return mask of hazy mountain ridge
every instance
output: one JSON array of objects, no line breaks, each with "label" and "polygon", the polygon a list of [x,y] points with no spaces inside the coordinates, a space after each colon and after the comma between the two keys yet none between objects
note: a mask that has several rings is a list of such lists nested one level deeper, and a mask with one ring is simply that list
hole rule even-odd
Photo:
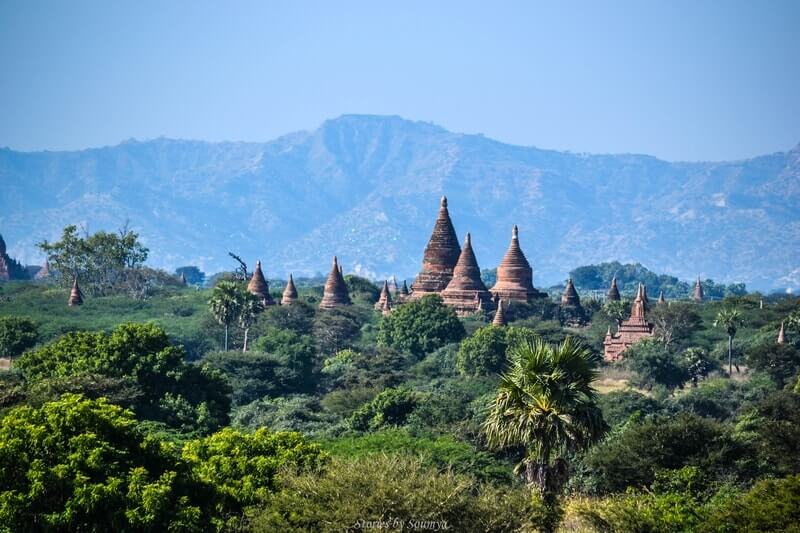
[{"label": "hazy mountain ridge", "polygon": [[117,228],[128,218],[151,249],[150,264],[171,269],[182,264],[197,264],[209,272],[233,267],[226,254],[231,249],[251,262],[261,257],[269,274],[326,272],[334,252],[346,267],[373,277],[415,275],[436,214],[439,196],[447,193],[454,222],[460,237],[470,230],[481,267],[496,266],[509,242],[511,224],[520,225],[522,246],[534,266],[535,283],[556,282],[575,266],[608,260],[639,261],[654,270],[689,279],[698,275],[724,281],[743,281],[759,287],[800,286],[800,148],[735,162],[670,163],[645,155],[588,155],[508,145],[477,135],[455,134],[428,123],[406,121],[398,117],[348,115],[326,122],[315,131],[294,133],[266,143],[215,143],[161,139],[72,152],[22,152],[0,149],[0,229],[12,255],[30,263],[42,259],[34,245],[44,238],[53,239],[67,223],[84,223],[92,230]]}]

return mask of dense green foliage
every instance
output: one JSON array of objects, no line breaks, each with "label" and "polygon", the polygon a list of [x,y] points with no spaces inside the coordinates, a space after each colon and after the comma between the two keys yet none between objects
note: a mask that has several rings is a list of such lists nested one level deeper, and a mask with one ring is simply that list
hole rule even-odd
[{"label": "dense green foliage", "polygon": [[449,343],[461,340],[465,333],[464,327],[456,316],[452,308],[445,306],[438,295],[427,295],[418,300],[412,301],[402,306],[390,315],[383,317],[380,324],[378,340],[382,344],[406,351],[419,358]]},{"label": "dense green foliage", "polygon": [[38,332],[36,324],[29,319],[12,316],[0,316],[0,357],[14,358],[20,355],[26,350],[35,346],[38,339]]},{"label": "dense green foliage", "polygon": [[142,395],[132,406],[139,415],[145,418],[164,422],[171,426],[184,429],[196,429],[207,433],[227,423],[230,403],[227,396],[229,389],[223,376],[206,367],[187,363],[182,348],[171,345],[165,332],[154,325],[123,324],[109,334],[76,332],[67,334],[55,341],[36,350],[28,352],[19,359],[17,366],[29,385],[76,376],[97,375],[119,380],[140,390]]}]

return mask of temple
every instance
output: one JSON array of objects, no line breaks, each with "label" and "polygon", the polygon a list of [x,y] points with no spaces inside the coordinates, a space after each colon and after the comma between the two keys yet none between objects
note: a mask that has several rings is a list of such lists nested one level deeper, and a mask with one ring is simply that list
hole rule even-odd
[{"label": "temple", "polygon": [[501,327],[506,325],[506,321],[504,313],[503,305],[503,301],[502,299],[498,301],[497,308],[492,324],[495,326]]},{"label": "temple", "polygon": [[659,297],[657,303],[660,304],[665,304],[666,302],[663,291],[664,290],[660,291]]},{"label": "temple", "polygon": [[586,314],[581,304],[579,296],[571,278],[568,280],[561,298],[561,305],[559,309],[559,313],[560,319],[564,324],[572,326],[583,326],[586,322]]},{"label": "temple", "polygon": [[616,277],[614,276],[612,279],[610,287],[607,294],[607,301],[620,301],[621,299],[620,293],[618,289]]},{"label": "temple", "polygon": [[701,283],[698,276],[693,292],[692,299],[696,302],[701,303],[704,299],[704,295]]},{"label": "temple", "polygon": [[637,295],[631,307],[631,315],[629,319],[624,321],[620,324],[616,333],[612,334],[609,326],[604,342],[604,360],[610,362],[619,360],[623,352],[634,344],[645,338],[653,336],[653,325],[646,321],[645,292],[644,286],[640,284],[638,288]]},{"label": "temple", "polygon": [[532,269],[519,245],[518,228],[515,224],[512,231],[512,238],[508,249],[497,269],[497,281],[490,291],[495,299],[501,298],[510,301],[515,301],[523,303],[528,303],[534,298],[544,297],[545,295],[533,287],[532,278]]},{"label": "temple", "polygon": [[49,262],[46,260],[42,268],[37,271],[34,277],[34,279],[38,280],[50,278],[51,274]]},{"label": "temple", "polygon": [[573,282],[570,277],[568,280],[561,298],[561,305],[565,307],[581,307],[580,299],[578,294],[574,286]]},{"label": "temple", "polygon": [[778,336],[777,341],[778,344],[784,344],[785,342],[785,327],[784,322],[781,322],[781,325]]},{"label": "temple", "polygon": [[383,287],[381,291],[380,296],[374,307],[375,309],[380,311],[384,311],[391,308],[392,300],[391,294],[388,281],[385,280]]},{"label": "temple", "polygon": [[453,307],[459,316],[463,316],[475,313],[479,310],[490,310],[494,307],[491,293],[486,288],[480,276],[480,272],[471,244],[471,235],[467,233],[463,247],[452,273],[452,278],[445,289],[441,293],[444,303]]},{"label": "temple", "polygon": [[75,277],[68,301],[68,306],[71,307],[75,306],[79,306],[83,304],[83,296],[81,291],[78,285],[77,277]]},{"label": "temple", "polygon": [[290,273],[286,286],[282,294],[281,305],[290,305],[296,302],[298,298],[298,293],[294,283],[292,274]]},{"label": "temple", "polygon": [[351,302],[343,275],[343,271],[338,264],[336,256],[334,256],[331,271],[326,281],[324,288],[323,297],[319,305],[320,309],[332,309],[342,305],[350,305]]},{"label": "temple", "polygon": [[409,291],[407,285],[406,280],[403,280],[403,284],[400,290],[400,295],[401,301],[409,296]]},{"label": "temple", "polygon": [[439,293],[447,287],[453,276],[453,272],[461,252],[457,237],[447,208],[447,197],[442,197],[438,216],[430,239],[424,251],[422,269],[412,285],[412,298],[420,298],[426,294]]},{"label": "temple", "polygon": [[388,289],[390,293],[390,294],[395,295],[397,294],[399,289],[398,288],[396,277],[393,275],[388,281]]},{"label": "temple", "polygon": [[275,303],[269,292],[269,286],[263,274],[261,266],[261,260],[257,261],[255,270],[248,284],[247,290],[258,298],[262,305],[267,306],[274,305]]}]

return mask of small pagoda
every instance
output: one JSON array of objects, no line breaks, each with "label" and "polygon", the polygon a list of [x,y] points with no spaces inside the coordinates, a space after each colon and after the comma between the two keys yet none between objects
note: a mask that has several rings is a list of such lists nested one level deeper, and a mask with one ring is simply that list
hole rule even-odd
[{"label": "small pagoda", "polygon": [[84,303],[82,291],[80,289],[78,284],[77,275],[74,279],[73,284],[68,301],[68,307],[80,306]]},{"label": "small pagoda", "polygon": [[392,298],[390,290],[388,281],[386,279],[385,281],[378,300],[374,306],[375,310],[382,311],[386,309],[390,309],[392,304]]},{"label": "small pagoda", "polygon": [[694,288],[692,298],[695,302],[700,303],[704,300],[704,294],[702,286],[699,277],[698,277]]},{"label": "small pagoda", "polygon": [[275,304],[275,303],[269,292],[269,286],[263,274],[261,266],[261,260],[257,261],[255,270],[248,284],[247,289],[249,292],[257,297],[263,306],[270,306]]},{"label": "small pagoda", "polygon": [[494,308],[494,302],[491,294],[486,288],[480,276],[480,272],[471,244],[471,235],[467,233],[463,248],[453,271],[452,279],[441,294],[444,303],[453,307],[459,316],[466,316],[482,310],[490,310]]},{"label": "small pagoda", "polygon": [[785,342],[785,327],[784,322],[781,322],[781,324],[777,339],[777,344],[784,344]]},{"label": "small pagoda", "polygon": [[607,301],[620,301],[621,299],[620,293],[618,289],[616,275],[612,279],[610,287],[607,294]]},{"label": "small pagoda", "polygon": [[503,299],[499,299],[497,306],[497,310],[493,319],[492,325],[499,327],[505,326],[507,323],[505,318],[503,304]]},{"label": "small pagoda", "polygon": [[290,305],[296,302],[298,298],[298,293],[294,283],[292,274],[290,273],[286,286],[282,294],[281,305]]},{"label": "small pagoda", "polygon": [[497,269],[497,281],[490,291],[495,299],[504,299],[508,301],[515,301],[523,303],[527,303],[536,298],[544,297],[545,295],[533,287],[532,280],[532,269],[519,244],[518,227],[514,225],[512,231],[512,238],[508,249]]},{"label": "small pagoda", "polygon": [[610,326],[604,341],[604,360],[610,362],[616,361],[620,359],[623,352],[631,346],[645,338],[653,337],[653,325],[647,322],[646,317],[645,294],[646,294],[644,286],[640,284],[638,288],[636,297],[631,308],[631,315],[629,319],[622,321],[616,333],[611,333]]},{"label": "small pagoda", "polygon": [[569,278],[562,294],[559,315],[561,322],[566,325],[575,326],[583,326],[586,322],[586,314],[581,304],[580,299],[572,279]]},{"label": "small pagoda", "polygon": [[447,207],[447,199],[444,195],[441,199],[439,213],[431,237],[424,251],[422,269],[412,285],[412,298],[420,298],[426,294],[439,293],[445,289],[453,277],[453,272],[461,252],[457,237]]},{"label": "small pagoda", "polygon": [[351,303],[341,267],[340,267],[336,256],[334,256],[331,271],[326,281],[324,288],[323,297],[319,305],[320,309],[332,309],[344,305],[350,305]]}]

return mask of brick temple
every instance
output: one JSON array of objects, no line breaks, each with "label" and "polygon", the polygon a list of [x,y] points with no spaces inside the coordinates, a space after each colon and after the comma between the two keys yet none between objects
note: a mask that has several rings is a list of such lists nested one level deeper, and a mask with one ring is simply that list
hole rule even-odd
[{"label": "brick temple", "polygon": [[452,278],[445,289],[441,293],[444,303],[453,307],[458,315],[463,316],[475,313],[480,310],[490,310],[494,308],[493,298],[480,277],[480,270],[471,245],[471,235],[467,233],[464,243],[464,247],[453,270]]},{"label": "brick temple", "polygon": [[412,285],[411,298],[419,298],[427,294],[438,294],[447,287],[453,276],[453,271],[461,253],[461,249],[447,207],[447,198],[443,196],[440,202],[440,208],[431,237],[424,251],[422,269]]},{"label": "brick temple", "polygon": [[625,320],[620,324],[616,333],[611,334],[611,328],[609,328],[604,341],[604,360],[610,362],[619,360],[623,352],[636,343],[645,338],[653,337],[653,325],[647,322],[646,317],[646,289],[640,284],[638,288],[636,297],[631,308],[631,315],[629,319]]},{"label": "brick temple", "polygon": [[515,224],[512,231],[512,237],[507,251],[497,268],[497,281],[490,291],[495,299],[502,299],[507,301],[527,303],[536,298],[545,297],[545,294],[538,291],[533,287],[532,277],[533,271],[519,244],[519,233],[518,228]]}]

